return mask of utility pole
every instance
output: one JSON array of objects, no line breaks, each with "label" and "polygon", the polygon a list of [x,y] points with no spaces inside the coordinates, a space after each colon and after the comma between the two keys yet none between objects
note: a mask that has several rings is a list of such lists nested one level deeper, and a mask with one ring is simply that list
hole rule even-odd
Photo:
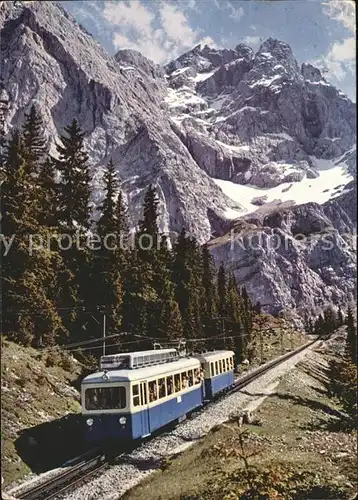
[{"label": "utility pole", "polygon": [[224,345],[224,349],[226,349],[226,333],[224,323],[224,318],[222,318],[222,327],[223,335]]},{"label": "utility pole", "polygon": [[103,319],[103,355],[105,355],[106,345],[106,315],[104,312]]}]

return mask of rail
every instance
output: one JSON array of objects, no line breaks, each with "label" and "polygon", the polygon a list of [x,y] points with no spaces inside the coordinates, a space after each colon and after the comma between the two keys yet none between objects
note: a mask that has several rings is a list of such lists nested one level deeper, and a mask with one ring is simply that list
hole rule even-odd
[{"label": "rail", "polygon": [[[108,458],[104,452],[99,452],[88,458],[85,458],[78,463],[70,467],[66,470],[44,482],[17,496],[18,500],[50,500],[88,479],[102,470],[110,466]],[[263,365],[237,380],[234,387],[225,393],[225,396],[236,392],[247,385],[272,368],[284,362],[315,343],[319,339],[315,339],[294,350],[287,353]],[[123,456],[123,451],[115,457]]]}]

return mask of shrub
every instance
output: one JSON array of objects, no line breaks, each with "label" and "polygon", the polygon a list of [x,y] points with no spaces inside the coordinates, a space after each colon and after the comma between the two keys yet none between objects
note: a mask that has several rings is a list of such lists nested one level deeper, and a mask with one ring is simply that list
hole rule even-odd
[{"label": "shrub", "polygon": [[338,398],[344,410],[347,415],[347,419],[346,423],[351,427],[356,427],[358,422],[357,405],[357,368],[354,363],[347,359],[343,359],[341,360],[334,360],[330,362],[329,373],[330,382],[329,387],[330,393]]},{"label": "shrub", "polygon": [[59,366],[62,357],[60,351],[54,348],[47,351],[46,352],[45,363],[46,367],[48,367]]}]

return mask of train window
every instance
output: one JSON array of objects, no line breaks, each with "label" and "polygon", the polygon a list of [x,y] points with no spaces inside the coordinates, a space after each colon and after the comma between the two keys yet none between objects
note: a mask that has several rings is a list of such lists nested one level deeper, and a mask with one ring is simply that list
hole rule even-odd
[{"label": "train window", "polygon": [[234,361],[233,357],[230,357],[230,361],[231,369],[234,369]]},{"label": "train window", "polygon": [[157,401],[158,397],[157,381],[155,380],[148,382],[149,394],[149,402]]},{"label": "train window", "polygon": [[141,401],[141,405],[146,405],[147,403],[147,395],[146,384],[147,383],[144,382],[140,383],[140,389]]},{"label": "train window", "polygon": [[174,382],[175,392],[179,392],[181,389],[181,385],[180,374],[175,374],[174,377]]},{"label": "train window", "polygon": [[231,367],[230,369],[230,361],[228,357],[226,360],[226,367],[227,371],[230,371]]},{"label": "train window", "polygon": [[194,381],[193,370],[189,370],[188,373],[188,386],[191,387],[194,385]]},{"label": "train window", "polygon": [[103,387],[99,388],[94,388],[86,389],[85,394],[85,404],[86,410],[93,410],[116,409],[121,409],[126,407],[126,389],[123,387]]},{"label": "train window", "polygon": [[165,378],[161,378],[158,380],[159,394],[159,398],[163,398],[166,397],[166,391]]},{"label": "train window", "polygon": [[173,392],[173,376],[167,376],[166,379],[167,391],[167,395],[171,395]]},{"label": "train window", "polygon": [[212,361],[210,364],[211,371],[210,373],[211,377],[214,377],[215,375],[215,369],[214,364]]},{"label": "train window", "polygon": [[140,401],[139,386],[137,385],[133,385],[132,389],[133,399],[133,405],[136,406],[140,406]]},{"label": "train window", "polygon": [[187,372],[182,372],[181,377],[182,383],[181,387],[183,391],[184,390],[188,388],[188,376]]},{"label": "train window", "polygon": [[215,372],[217,376],[219,374],[219,370],[218,361],[216,361],[215,364]]},{"label": "train window", "polygon": [[200,373],[199,369],[195,369],[194,372],[194,380],[195,384],[200,384]]}]

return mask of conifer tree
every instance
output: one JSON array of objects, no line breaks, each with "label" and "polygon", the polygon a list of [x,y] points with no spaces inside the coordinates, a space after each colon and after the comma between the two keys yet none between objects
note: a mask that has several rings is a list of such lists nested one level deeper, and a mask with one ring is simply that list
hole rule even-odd
[{"label": "conifer tree", "polygon": [[215,278],[216,280],[214,265],[207,244],[202,247],[202,282],[204,293],[204,301],[203,312],[206,318],[211,318],[217,316],[217,295],[215,287]]},{"label": "conifer tree", "polygon": [[325,333],[327,334],[331,333],[336,329],[338,325],[337,320],[337,316],[335,311],[332,306],[328,306],[324,311],[323,315],[324,321],[324,325]]},{"label": "conifer tree", "polygon": [[60,157],[54,162],[62,177],[58,185],[58,206],[57,215],[60,228],[72,238],[72,242],[67,249],[65,239],[61,253],[66,270],[61,280],[62,290],[58,305],[66,309],[70,309],[71,313],[65,316],[66,326],[77,338],[81,331],[87,338],[88,334],[81,328],[87,319],[79,314],[80,308],[91,298],[91,260],[92,254],[86,244],[86,232],[90,224],[90,178],[88,156],[84,148],[84,136],[75,118],[70,125],[64,129],[66,134],[61,136],[62,145],[56,145]]},{"label": "conifer tree", "polygon": [[337,312],[337,318],[338,326],[343,326],[344,322],[344,316],[340,305]]},{"label": "conifer tree", "polygon": [[103,238],[108,234],[113,233],[117,228],[116,218],[115,214],[116,210],[116,198],[119,184],[114,165],[112,159],[109,162],[103,178],[105,187],[105,197],[101,205],[99,205],[98,210],[102,213],[98,221],[97,227],[99,235]]},{"label": "conifer tree", "polygon": [[181,314],[183,326],[186,338],[194,338],[202,335],[202,313],[203,295],[201,254],[200,250],[195,239],[187,236],[184,228],[179,235],[174,247],[173,270],[173,278],[175,285],[175,294]]},{"label": "conifer tree", "polygon": [[227,313],[231,328],[232,341],[231,345],[235,352],[235,355],[237,362],[241,362],[246,357],[247,349],[247,344],[242,327],[241,312],[240,302],[241,298],[238,291],[236,280],[233,274],[229,276],[227,287]]},{"label": "conifer tree", "polygon": [[225,317],[227,313],[227,282],[226,271],[223,263],[221,263],[218,272],[217,284],[218,302],[218,312],[220,317]]},{"label": "conifer tree", "polygon": [[41,115],[37,111],[34,105],[32,105],[28,114],[25,114],[25,120],[23,126],[22,133],[26,155],[26,169],[28,175],[36,175],[40,172],[41,164],[46,153],[46,140],[43,133],[43,123]]},{"label": "conifer tree", "polygon": [[352,310],[350,305],[347,310],[346,322],[347,338],[347,344],[346,348],[347,354],[353,363],[357,363],[357,332],[354,318]]},{"label": "conifer tree", "polygon": [[3,211],[2,230],[5,236],[9,237],[13,235],[14,239],[9,252],[4,256],[2,270],[3,285],[4,331],[13,339],[25,344],[39,345],[43,342],[50,344],[55,342],[57,338],[65,333],[63,326],[52,299],[52,294],[56,286],[56,267],[53,262],[58,259],[58,255],[47,249],[37,245],[35,250],[30,251],[30,237],[37,233],[37,239],[44,236],[43,229],[33,217],[31,193],[33,178],[27,173],[26,162],[27,155],[25,146],[18,132],[14,132],[9,144],[5,166],[5,180],[3,186]]},{"label": "conifer tree", "polygon": [[124,290],[123,283],[125,260],[124,252],[121,246],[121,233],[122,229],[125,225],[123,208],[121,198],[117,201],[119,183],[112,160],[111,159],[104,174],[105,190],[105,197],[98,209],[102,212],[97,224],[98,233],[101,237],[100,249],[94,251],[94,257],[92,262],[94,281],[96,285],[92,299],[95,307],[98,303],[103,305],[108,315],[108,329],[113,333],[119,331],[122,321],[122,306]]},{"label": "conifer tree", "polygon": [[139,229],[137,235],[137,242],[139,250],[139,256],[143,259],[152,262],[155,257],[160,244],[160,238],[158,224],[158,219],[159,213],[158,208],[159,202],[156,190],[151,183],[144,197],[143,218],[139,223]]},{"label": "conifer tree", "polygon": [[68,231],[79,227],[84,228],[88,228],[90,211],[89,205],[90,195],[90,177],[88,155],[85,150],[83,141],[84,135],[75,119],[64,129],[66,134],[60,137],[62,145],[57,145],[57,150],[59,154],[59,158],[56,162],[56,166],[61,175],[61,181],[59,187],[59,218]]},{"label": "conifer tree", "polygon": [[322,314],[319,314],[319,315],[315,322],[314,331],[316,335],[322,335],[326,333],[326,327],[324,317]]},{"label": "conifer tree", "polygon": [[49,158],[47,158],[41,168],[38,177],[38,221],[40,225],[48,227],[57,227],[58,225],[57,215],[58,195],[58,185],[55,181],[55,170],[53,161]]}]

